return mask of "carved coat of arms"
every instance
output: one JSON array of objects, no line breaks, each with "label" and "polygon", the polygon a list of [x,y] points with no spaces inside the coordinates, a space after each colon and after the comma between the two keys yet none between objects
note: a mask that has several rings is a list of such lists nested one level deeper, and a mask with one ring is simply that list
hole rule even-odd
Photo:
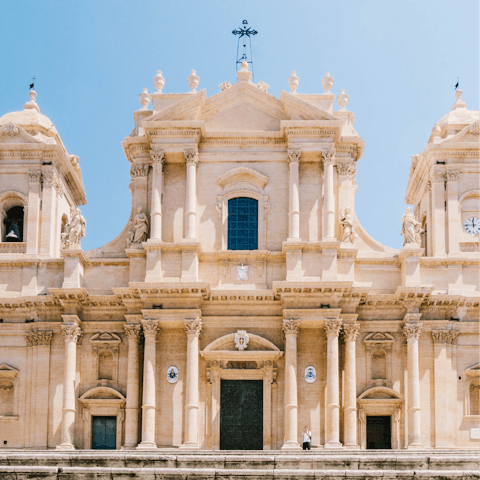
[{"label": "carved coat of arms", "polygon": [[248,266],[243,264],[241,266],[237,266],[237,280],[243,280],[241,281],[248,280]]},{"label": "carved coat of arms", "polygon": [[246,331],[244,330],[241,330],[237,331],[234,338],[235,341],[235,345],[238,350],[242,351],[246,349],[249,341],[249,337]]}]

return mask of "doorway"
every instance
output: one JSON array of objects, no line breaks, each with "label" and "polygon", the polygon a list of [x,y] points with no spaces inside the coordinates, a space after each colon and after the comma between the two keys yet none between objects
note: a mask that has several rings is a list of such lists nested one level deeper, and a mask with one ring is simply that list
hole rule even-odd
[{"label": "doorway", "polygon": [[221,380],[220,405],[220,450],[263,450],[263,380]]},{"label": "doorway", "polygon": [[391,416],[367,416],[367,449],[391,449]]},{"label": "doorway", "polygon": [[92,449],[116,449],[116,422],[117,420],[115,416],[94,416],[92,419]]}]

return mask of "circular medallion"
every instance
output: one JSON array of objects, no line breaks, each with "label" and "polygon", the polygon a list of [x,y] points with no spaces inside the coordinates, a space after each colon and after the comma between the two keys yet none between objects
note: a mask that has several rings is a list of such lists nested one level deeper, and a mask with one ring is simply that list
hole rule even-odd
[{"label": "circular medallion", "polygon": [[170,366],[167,370],[167,381],[170,383],[175,383],[178,381],[179,375],[178,369],[174,366]]},{"label": "circular medallion", "polygon": [[304,378],[307,383],[314,383],[316,380],[316,371],[315,367],[311,366],[307,366],[305,370],[304,377]]}]

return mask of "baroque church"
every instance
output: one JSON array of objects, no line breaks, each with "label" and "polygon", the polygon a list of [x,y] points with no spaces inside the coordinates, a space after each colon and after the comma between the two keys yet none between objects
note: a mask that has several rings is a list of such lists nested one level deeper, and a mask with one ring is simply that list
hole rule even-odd
[{"label": "baroque church", "polygon": [[68,153],[52,121],[41,113],[34,90],[23,109],[0,117],[0,448],[11,450],[112,450],[149,451],[282,450],[285,455],[302,449],[301,433],[306,425],[311,432],[311,448],[316,451],[467,449],[478,448],[480,411],[479,400],[479,112],[468,109],[458,89],[452,109],[434,125],[423,152],[412,156],[405,201],[414,207],[397,220],[405,241],[401,251],[384,246],[367,233],[355,215],[356,172],[364,150],[344,89],[335,99],[331,74],[322,79],[323,93],[297,93],[299,80],[294,71],[279,99],[269,94],[266,82],[254,83],[246,61],[237,73],[237,83],[222,82],[219,91],[209,98],[194,70],[188,78],[189,93],[162,93],[165,81],[160,70],[154,79],[155,91],[140,94],[141,108],[133,113],[133,131],[121,142],[131,173],[132,213],[122,232],[101,248],[83,252],[81,238],[91,234],[79,208],[87,202],[78,156]]}]

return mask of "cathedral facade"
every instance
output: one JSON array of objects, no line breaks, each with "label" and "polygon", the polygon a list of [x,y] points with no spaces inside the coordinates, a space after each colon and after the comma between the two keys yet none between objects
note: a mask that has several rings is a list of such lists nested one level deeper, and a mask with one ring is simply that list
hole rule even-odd
[{"label": "cathedral facade", "polygon": [[235,84],[221,83],[219,92],[208,98],[194,71],[189,77],[190,93],[163,94],[164,79],[160,71],[154,79],[156,92],[140,94],[141,108],[134,113],[134,129],[122,144],[131,171],[132,214],[123,231],[105,247],[83,252],[80,239],[91,233],[78,207],[87,202],[78,157],[67,152],[52,122],[40,112],[34,91],[22,110],[0,117],[0,446],[15,449],[108,449],[293,450],[302,448],[302,432],[307,425],[313,449],[406,449],[478,447],[479,431],[479,203],[480,199],[479,114],[467,108],[458,90],[453,108],[434,126],[423,153],[413,155],[405,202],[415,207],[397,220],[405,241],[401,251],[384,246],[367,234],[355,216],[356,170],[364,148],[343,90],[336,98],[340,109],[334,110],[333,77],[325,75],[322,94],[300,94],[295,73],[289,78],[290,91],[272,97],[265,82],[253,83],[247,63],[242,65]]}]

